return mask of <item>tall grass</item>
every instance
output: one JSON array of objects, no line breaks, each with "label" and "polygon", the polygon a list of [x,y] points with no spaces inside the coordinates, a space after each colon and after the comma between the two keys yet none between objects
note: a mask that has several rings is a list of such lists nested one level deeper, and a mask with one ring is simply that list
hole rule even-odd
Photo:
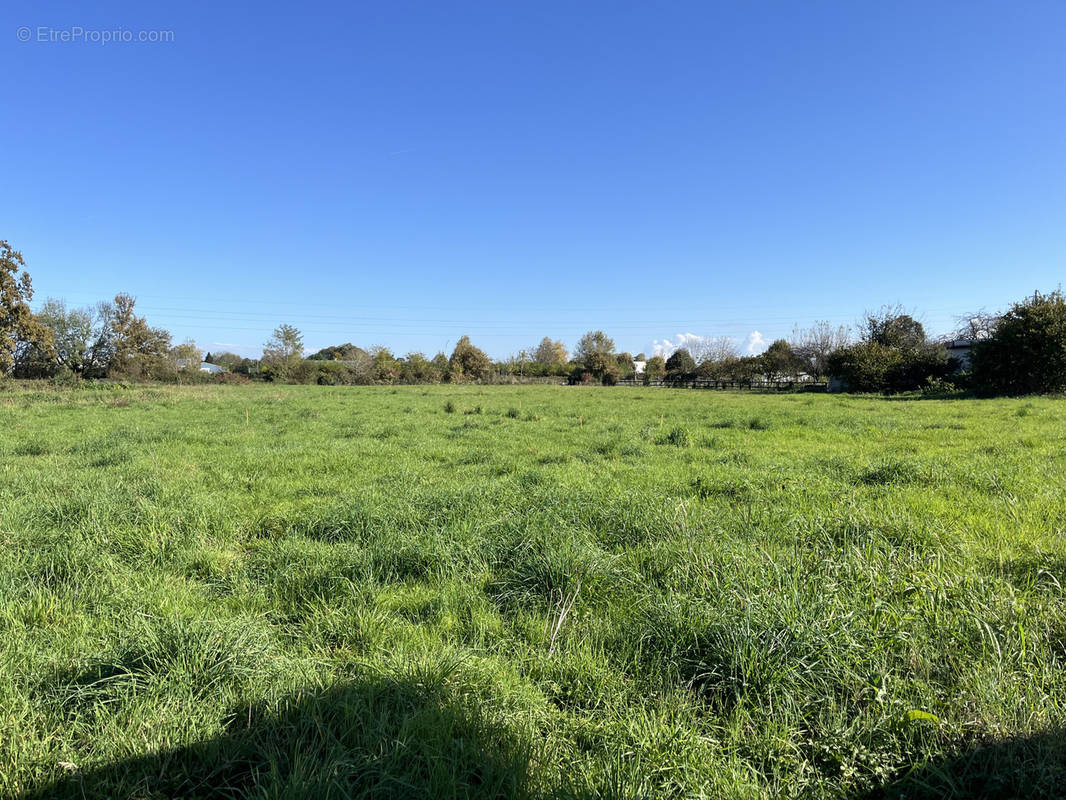
[{"label": "tall grass", "polygon": [[732,797],[1061,796],[1066,790],[1065,458],[1066,405],[1060,400],[918,400],[570,387],[176,387],[83,387],[45,391],[12,384],[0,399],[0,797],[329,796]]}]

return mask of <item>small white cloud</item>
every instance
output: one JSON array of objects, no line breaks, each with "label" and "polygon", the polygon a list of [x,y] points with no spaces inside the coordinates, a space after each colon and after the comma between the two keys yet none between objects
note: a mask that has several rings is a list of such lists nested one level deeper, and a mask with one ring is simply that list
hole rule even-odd
[{"label": "small white cloud", "polygon": [[750,355],[754,355],[763,352],[768,345],[765,341],[763,336],[759,331],[755,330],[748,335],[745,345],[745,352]]},{"label": "small white cloud", "polygon": [[667,358],[677,350],[688,347],[692,343],[704,338],[692,333],[679,333],[673,339],[653,340],[653,355],[660,356]]}]

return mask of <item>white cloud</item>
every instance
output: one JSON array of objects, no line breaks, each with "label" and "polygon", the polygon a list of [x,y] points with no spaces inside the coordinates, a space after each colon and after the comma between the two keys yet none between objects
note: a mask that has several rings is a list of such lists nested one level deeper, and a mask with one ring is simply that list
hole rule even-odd
[{"label": "white cloud", "polygon": [[768,345],[763,336],[759,331],[755,330],[748,335],[745,345],[745,352],[750,355],[758,354],[764,351]]},{"label": "white cloud", "polygon": [[704,338],[692,333],[679,333],[673,339],[653,340],[653,355],[661,356],[666,359],[677,350],[690,346],[693,342],[698,341]]}]

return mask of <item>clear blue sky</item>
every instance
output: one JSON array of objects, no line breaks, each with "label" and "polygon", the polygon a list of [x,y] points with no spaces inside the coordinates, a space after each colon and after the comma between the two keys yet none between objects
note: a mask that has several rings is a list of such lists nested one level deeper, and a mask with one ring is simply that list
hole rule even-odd
[{"label": "clear blue sky", "polygon": [[[206,2],[9,2],[0,11],[0,77],[5,121],[0,130],[0,235],[24,252],[39,295],[82,305],[129,291],[151,322],[209,348],[255,354],[280,321],[300,326],[309,349],[346,341],[434,353],[467,332],[493,356],[504,356],[549,335],[572,345],[584,330],[601,327],[632,353],[681,332],[771,339],[818,318],[851,323],[866,309],[897,302],[919,313],[933,332],[949,330],[956,315],[1057,287],[1066,273],[1066,3],[1060,2],[558,2],[327,2],[226,4]],[[170,43],[38,41],[79,27],[85,31],[173,31]]]}]

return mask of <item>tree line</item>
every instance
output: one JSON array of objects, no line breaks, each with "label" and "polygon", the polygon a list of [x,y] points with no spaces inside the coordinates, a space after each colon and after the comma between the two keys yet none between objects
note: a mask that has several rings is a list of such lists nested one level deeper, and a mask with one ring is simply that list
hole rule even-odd
[{"label": "tree line", "polygon": [[[986,394],[1066,392],[1066,301],[1061,291],[1034,295],[1011,305],[1003,314],[972,314],[952,336],[972,343],[967,364],[951,356],[945,341],[929,338],[921,323],[898,307],[867,314],[855,330],[822,322],[794,330],[790,338],[774,340],[760,355],[742,355],[731,338],[693,338],[668,355],[617,352],[614,341],[602,330],[590,331],[579,339],[572,355],[561,341],[549,337],[503,361],[495,361],[463,335],[449,356],[441,351],[431,357],[416,351],[399,357],[382,345],[365,349],[349,343],[328,347],[305,357],[302,332],[287,323],[277,327],[258,360],[227,352],[205,353],[192,340],[175,345],[168,330],[152,326],[135,311],[136,300],[126,293],[86,308],[69,308],[63,301],[50,299],[36,312],[32,311],[33,286],[22,255],[0,239],[0,377],[69,379],[110,378],[133,380],[254,380],[335,385],[483,382],[528,378],[552,378],[573,383],[614,385],[621,381],[684,383],[699,379],[731,381],[820,381],[834,377],[843,389],[861,392],[896,392],[923,389],[967,389]],[[200,369],[202,360],[223,368],[222,375],[205,375]]]}]

